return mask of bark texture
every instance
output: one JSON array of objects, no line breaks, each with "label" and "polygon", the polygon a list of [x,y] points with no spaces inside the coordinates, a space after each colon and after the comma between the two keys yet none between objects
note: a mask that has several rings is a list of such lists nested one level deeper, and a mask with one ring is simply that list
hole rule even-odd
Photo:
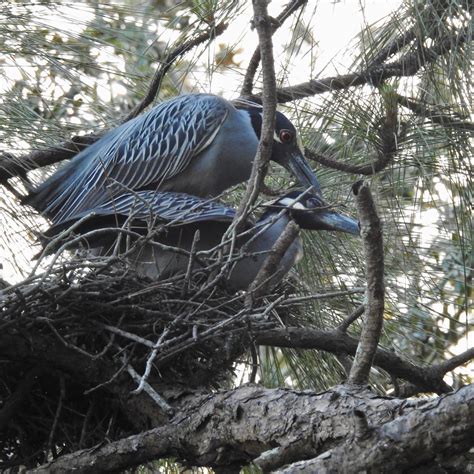
[{"label": "bark texture", "polygon": [[177,415],[166,425],[102,446],[64,456],[31,472],[108,472],[133,466],[165,456],[173,456],[191,465],[200,465],[234,469],[253,460],[266,471],[305,458],[315,458],[288,466],[281,472],[399,472],[421,467],[426,469],[441,464],[455,453],[466,452],[474,443],[474,384],[439,398],[413,401],[380,397],[367,390],[352,391],[342,386],[320,394],[281,389],[268,389],[252,386],[197,396],[193,394],[182,397],[175,405]]}]

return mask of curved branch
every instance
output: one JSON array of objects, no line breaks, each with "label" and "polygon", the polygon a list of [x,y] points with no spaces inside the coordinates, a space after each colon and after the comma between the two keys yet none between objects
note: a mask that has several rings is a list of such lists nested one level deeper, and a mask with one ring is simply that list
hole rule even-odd
[{"label": "curved branch", "polygon": [[357,206],[366,262],[367,298],[365,305],[365,315],[359,344],[349,376],[347,383],[357,385],[364,385],[368,383],[369,375],[383,325],[384,301],[384,264],[383,241],[381,223],[369,188],[365,183],[356,184],[353,189]]},{"label": "curved branch", "polygon": [[[300,328],[291,327],[282,329],[269,329],[253,334],[256,344],[279,347],[322,350],[337,355],[355,355],[358,344],[358,340],[338,330],[326,331],[321,331],[309,328]],[[403,359],[391,351],[378,347],[375,353],[373,363],[393,376],[409,381],[416,386],[419,392],[427,392],[446,393],[452,390],[450,386],[443,381],[444,374],[435,371],[431,371],[426,367],[417,366],[407,360]]]},{"label": "curved branch", "polygon": [[220,24],[202,33],[195,38],[187,41],[170,52],[162,62],[162,66],[156,71],[147,93],[140,103],[137,104],[121,122],[124,123],[138,116],[147,106],[151,104],[160,89],[163,78],[176,60],[190,50],[199,45],[222,34],[228,26],[226,23],[222,22]]},{"label": "curved branch", "polygon": [[[0,157],[0,184],[10,178],[17,176],[26,177],[26,172],[60,162],[73,157],[83,149],[90,145],[99,139],[106,131],[85,136],[74,136],[68,141],[62,143],[56,146],[34,151],[28,154],[17,157],[6,154]],[[157,70],[145,96],[126,116],[120,123],[124,123],[134,118],[141,112],[152,102],[159,90],[163,78],[174,62],[177,59],[193,48],[209,39],[221,35],[227,27],[226,23],[221,23],[215,27],[202,33],[197,37],[186,42],[176,48],[169,53],[164,60],[162,67]]]}]

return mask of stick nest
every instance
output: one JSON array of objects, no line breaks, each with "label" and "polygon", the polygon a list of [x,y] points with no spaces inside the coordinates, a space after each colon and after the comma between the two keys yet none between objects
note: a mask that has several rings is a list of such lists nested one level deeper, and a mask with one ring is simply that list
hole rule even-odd
[{"label": "stick nest", "polygon": [[[269,295],[258,308],[245,309],[243,294],[229,294],[223,287],[206,285],[205,275],[199,274],[192,278],[176,277],[156,282],[140,278],[121,262],[110,259],[95,262],[76,260],[52,267],[45,273],[0,293],[2,303],[0,327],[1,378],[0,439],[4,466],[23,464],[30,466],[43,462],[48,458],[128,435],[153,425],[140,411],[135,415],[123,406],[140,397],[131,394],[139,385],[164,394],[165,387],[196,388],[216,388],[228,385],[237,363],[247,361],[252,331],[275,327],[285,316],[280,308],[277,315],[271,304],[277,297]],[[144,390],[139,396],[152,400]],[[157,413],[164,411],[155,405]]]}]

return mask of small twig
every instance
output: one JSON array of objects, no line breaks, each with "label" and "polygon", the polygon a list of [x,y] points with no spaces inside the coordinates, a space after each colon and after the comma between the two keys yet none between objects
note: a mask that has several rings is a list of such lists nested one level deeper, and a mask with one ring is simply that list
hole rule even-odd
[{"label": "small twig", "polygon": [[358,182],[353,188],[355,196],[361,229],[361,235],[363,239],[366,264],[367,292],[367,301],[364,322],[357,350],[348,380],[349,384],[361,386],[367,384],[370,371],[383,325],[384,299],[384,264],[383,243],[381,223],[369,188],[364,182]]},{"label": "small twig", "polygon": [[294,221],[290,220],[286,227],[274,244],[270,252],[249,288],[245,300],[245,305],[247,308],[251,308],[256,300],[265,293],[272,278],[277,272],[279,264],[292,243],[294,242],[298,235],[299,231],[299,227]]},{"label": "small twig", "polygon": [[456,355],[449,359],[430,368],[430,370],[436,371],[444,374],[455,369],[460,366],[465,364],[474,358],[474,348],[470,348],[460,354]]},{"label": "small twig", "polygon": [[399,104],[406,108],[407,108],[417,115],[434,123],[447,127],[470,131],[474,131],[474,123],[468,121],[464,121],[447,114],[443,114],[436,110],[435,106],[427,104],[415,99],[397,94],[397,100]]},{"label": "small twig", "polygon": [[361,304],[349,315],[344,320],[337,328],[337,330],[342,332],[345,333],[351,324],[357,320],[358,318],[364,314],[365,307],[364,304]]},{"label": "small twig", "polygon": [[406,54],[399,61],[369,68],[359,73],[353,73],[320,79],[316,79],[288,87],[277,89],[277,97],[278,103],[284,103],[331,91],[342,90],[357,86],[368,84],[378,85],[386,79],[393,77],[402,77],[413,76],[425,65],[429,63],[433,63],[439,56],[447,53],[470,39],[470,34],[468,28],[464,28],[459,31],[457,35],[448,36],[434,45],[433,47],[424,49],[424,54],[420,55],[418,51]]},{"label": "small twig", "polygon": [[157,355],[161,345],[163,341],[169,332],[169,328],[165,328],[155,344],[154,345],[152,350],[150,354],[147,359],[144,373],[143,374],[140,379],[138,387],[131,393],[138,394],[145,389],[147,383],[147,379],[149,378],[154,361]]},{"label": "small twig", "polygon": [[313,294],[299,297],[287,298],[282,302],[281,307],[290,306],[311,301],[350,295],[355,294],[365,293],[366,289],[362,287],[357,287],[352,289],[337,291],[328,291],[327,293]]},{"label": "small twig", "polygon": [[60,392],[55,414],[52,426],[49,434],[47,446],[45,450],[45,458],[44,463],[48,460],[49,455],[53,448],[55,432],[58,425],[59,419],[61,414],[63,402],[65,397],[65,383],[64,376],[61,375],[59,379],[60,383]]},{"label": "small twig", "polygon": [[210,27],[209,29],[196,37],[185,42],[170,52],[162,62],[162,66],[157,70],[149,87],[146,95],[129,113],[123,120],[122,124],[136,117],[152,102],[159,91],[164,77],[176,59],[183,55],[190,50],[210,39],[212,39],[222,34],[228,26],[222,21],[219,25]]},{"label": "small twig", "polygon": [[153,349],[156,345],[152,342],[135,334],[125,331],[114,326],[106,325],[101,324],[100,327],[108,331],[130,340],[146,346]]},{"label": "small twig", "polygon": [[[164,398],[163,398],[145,381],[143,379],[133,368],[129,363],[127,366],[127,371],[132,378],[141,385],[143,385],[143,389],[153,400],[168,416],[172,416],[174,413],[174,409],[168,404]],[[137,392],[135,389],[132,393],[136,394]]]},{"label": "small twig", "polygon": [[198,228],[194,234],[189,256],[187,268],[185,276],[181,293],[181,297],[182,297],[189,292],[190,288],[191,279],[193,266],[196,252],[196,246],[200,239],[200,232]]},{"label": "small twig", "polygon": [[[254,52],[249,62],[243,82],[240,95],[243,97],[250,97],[252,94],[254,78],[260,62],[261,56],[260,47],[257,47]],[[292,0],[275,19],[272,26],[272,34],[279,28],[288,17],[301,7],[307,3],[307,0]]]},{"label": "small twig", "polygon": [[257,349],[255,343],[251,340],[250,347],[250,353],[252,361],[252,365],[251,363],[252,368],[249,380],[250,383],[255,383],[258,370],[259,366]]}]

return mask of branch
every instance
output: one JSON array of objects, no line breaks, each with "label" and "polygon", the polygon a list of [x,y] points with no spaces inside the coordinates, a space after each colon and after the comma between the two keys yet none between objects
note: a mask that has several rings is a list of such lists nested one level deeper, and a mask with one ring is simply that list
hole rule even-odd
[{"label": "branch", "polygon": [[[358,340],[338,330],[326,331],[321,331],[309,328],[301,328],[290,327],[282,329],[268,329],[264,331],[254,333],[255,344],[262,345],[301,349],[311,349],[322,350],[337,355],[355,355],[358,345]],[[386,371],[395,377],[409,381],[416,386],[419,392],[447,393],[453,389],[443,381],[444,374],[437,371],[430,371],[428,367],[417,366],[407,360],[403,359],[391,351],[378,347],[375,353],[373,361],[374,365]]]},{"label": "branch", "polygon": [[430,369],[443,375],[450,371],[455,369],[460,366],[461,366],[474,359],[474,348],[470,348],[460,354],[453,357],[439,364],[432,366]]},{"label": "branch", "polygon": [[447,37],[431,48],[424,48],[422,56],[418,52],[407,54],[396,62],[378,66],[370,67],[363,72],[336,76],[317,80],[312,80],[293,86],[277,89],[277,99],[279,103],[283,103],[300,99],[315,95],[338,90],[344,90],[353,87],[368,84],[377,85],[388,78],[395,77],[400,77],[413,76],[425,65],[433,62],[441,55],[445,54],[455,47],[469,40],[470,34],[467,28],[463,28],[455,37]]},{"label": "branch", "polygon": [[222,22],[218,25],[210,28],[196,37],[185,42],[170,52],[162,62],[162,66],[157,70],[149,87],[146,95],[129,113],[123,120],[122,124],[138,116],[147,106],[151,104],[159,91],[164,77],[176,60],[190,50],[208,40],[211,40],[220,35],[224,32],[228,25]]},{"label": "branch", "polygon": [[[171,455],[190,465],[218,467],[234,470],[256,459],[264,459],[267,465],[272,465],[272,452],[278,461],[291,462],[303,457],[322,455],[312,462],[328,462],[334,470],[309,470],[305,472],[358,472],[374,466],[382,467],[385,461],[392,469],[397,462],[407,469],[423,463],[428,467],[453,454],[468,451],[472,442],[474,426],[474,385],[470,385],[457,392],[432,401],[422,400],[414,402],[377,396],[367,393],[354,395],[340,387],[319,394],[281,389],[268,389],[251,386],[201,395],[194,393],[183,397],[175,406],[177,415],[168,423],[160,427],[92,449],[87,449],[63,456],[29,472],[35,473],[69,471],[81,473],[118,471]],[[355,410],[364,414],[368,426],[378,428],[369,431],[365,437],[353,439],[354,426],[353,415]],[[344,469],[336,468],[338,461]],[[288,456],[280,456],[285,450]],[[339,457],[341,453],[348,458]]]},{"label": "branch", "polygon": [[362,439],[352,439],[312,460],[294,463],[278,473],[319,472],[343,473],[348,472],[366,472],[370,466],[370,472],[413,472],[415,468],[427,465],[428,469],[418,471],[429,472],[435,457],[439,468],[439,461],[444,456],[451,457],[471,449],[474,435],[474,386],[467,386],[454,393],[433,401],[424,406],[422,410],[417,410],[383,425],[377,430],[372,430],[371,434]]},{"label": "branch", "polygon": [[447,127],[470,131],[474,131],[474,123],[467,121],[459,120],[450,115],[441,113],[434,108],[414,99],[397,94],[397,99],[399,104],[407,108],[420,117],[427,119],[434,123]]},{"label": "branch", "polygon": [[381,224],[369,187],[364,183],[360,182],[353,186],[357,206],[366,262],[367,296],[367,301],[365,305],[365,315],[359,344],[347,383],[357,385],[363,385],[367,384],[372,363],[377,347],[383,324],[384,302],[384,265],[383,242]]},{"label": "branch", "polygon": [[[260,47],[257,47],[250,60],[244,79],[240,95],[244,97],[252,95],[254,78],[261,58]],[[275,19],[272,28],[272,34],[281,26],[288,17],[298,9],[307,3],[307,0],[292,0]]]},{"label": "branch", "polygon": [[272,277],[277,273],[278,267],[288,249],[298,236],[299,231],[299,227],[294,221],[290,220],[282,233],[275,242],[270,252],[267,256],[263,264],[249,288],[245,300],[245,306],[251,308],[255,300],[266,293],[272,281]]},{"label": "branch", "polygon": [[326,166],[344,172],[360,175],[373,175],[386,168],[393,160],[398,150],[399,128],[398,118],[397,95],[390,86],[382,86],[380,90],[384,103],[384,108],[385,114],[382,125],[378,131],[380,138],[381,145],[378,151],[378,157],[376,161],[360,165],[356,165],[337,161],[323,155],[315,153],[310,150],[306,150],[306,157]]},{"label": "branch", "polygon": [[232,227],[238,233],[245,221],[248,214],[258,195],[266,173],[272,152],[275,126],[276,102],[276,84],[273,53],[272,36],[272,23],[267,11],[267,2],[264,0],[253,0],[254,12],[254,25],[257,30],[259,38],[259,46],[261,53],[262,60],[263,88],[262,95],[263,115],[260,140],[256,156],[253,165],[250,178],[247,184],[245,193],[236,213]]}]

